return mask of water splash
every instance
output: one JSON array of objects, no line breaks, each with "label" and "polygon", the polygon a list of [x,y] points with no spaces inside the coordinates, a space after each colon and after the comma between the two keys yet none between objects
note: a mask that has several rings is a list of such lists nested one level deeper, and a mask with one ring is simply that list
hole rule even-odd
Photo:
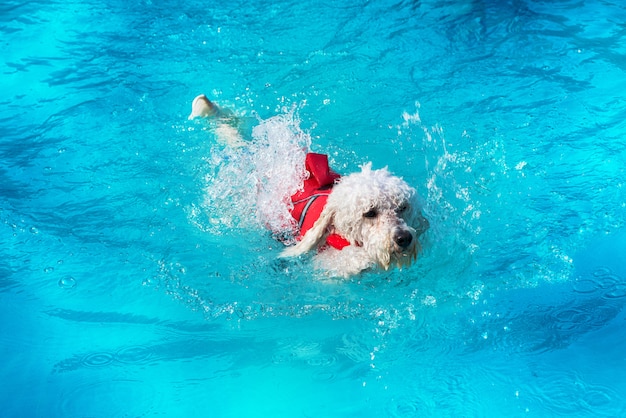
[{"label": "water splash", "polygon": [[[471,168],[482,162],[481,158],[492,160],[496,152],[486,145],[473,154],[449,147],[441,127],[425,128],[417,111],[402,113],[402,126],[398,127],[398,147],[420,146],[424,149],[426,173],[417,176],[428,185],[423,209],[431,222],[430,241],[431,246],[421,263],[414,266],[410,272],[368,273],[347,283],[326,283],[305,264],[291,263],[287,265],[272,261],[278,252],[277,245],[269,253],[267,248],[247,248],[259,256],[239,255],[238,266],[230,266],[235,270],[220,272],[220,277],[231,277],[218,298],[213,290],[182,279],[175,269],[165,268],[160,272],[170,292],[209,317],[225,316],[250,319],[267,316],[301,316],[322,311],[334,318],[357,317],[386,318],[381,329],[392,329],[405,320],[415,320],[417,310],[442,304],[450,297],[465,299],[472,284],[459,278],[472,264],[474,254],[479,245],[482,205],[476,184]],[[289,197],[300,188],[305,175],[304,158],[311,144],[311,136],[301,129],[297,108],[293,107],[267,119],[259,119],[244,147],[228,149],[216,141],[205,158],[204,200],[192,206],[189,212],[192,222],[200,229],[212,235],[221,236],[243,232],[249,237],[253,230],[260,234],[267,229],[285,232],[280,238],[291,238],[295,225],[289,211]],[[281,289],[281,299],[277,301],[272,289]],[[440,280],[443,274],[452,279],[445,282]],[[223,279],[215,278],[210,286],[214,286]],[[501,168],[507,165],[496,159]],[[240,283],[247,290],[241,293]],[[227,239],[219,245],[229,245]],[[409,166],[417,165],[409,160]],[[370,292],[373,286],[378,292]]]},{"label": "water splash", "polygon": [[204,179],[206,183],[204,201],[190,209],[190,214],[195,224],[203,230],[222,235],[225,229],[237,229],[253,227],[263,227],[288,237],[292,236],[296,225],[289,211],[291,207],[290,196],[300,189],[306,175],[304,161],[311,142],[310,135],[302,130],[296,107],[289,109],[283,109],[283,113],[264,120],[259,118],[258,125],[253,128],[251,137],[243,147],[235,148],[224,147],[216,144],[205,159],[209,170]]},{"label": "water splash", "polygon": [[[539,199],[534,197],[549,194],[539,173],[530,171],[529,163],[508,148],[506,135],[496,131],[479,137],[471,135],[467,130],[449,133],[440,124],[428,125],[420,114],[420,104],[416,103],[414,111],[404,111],[398,130],[398,141],[409,142],[404,138],[413,137],[423,138],[421,144],[414,143],[414,152],[418,146],[423,155],[427,181],[424,208],[431,225],[429,235],[434,253],[428,256],[432,260],[439,260],[447,266],[439,272],[457,278],[461,276],[502,277],[512,286],[534,286],[540,281],[564,281],[570,278],[572,270],[571,250],[566,239],[548,233],[564,222],[556,211],[544,203],[551,198]],[[510,248],[520,248],[513,253]],[[543,206],[537,208],[537,202]]]},{"label": "water splash", "polygon": [[305,158],[311,143],[310,135],[302,131],[300,127],[300,121],[293,108],[288,112],[263,121],[252,130],[253,141],[250,151],[252,158],[252,168],[257,177],[257,217],[270,231],[281,231],[292,232],[296,225],[290,213],[292,206],[290,197],[301,188],[306,177]]}]

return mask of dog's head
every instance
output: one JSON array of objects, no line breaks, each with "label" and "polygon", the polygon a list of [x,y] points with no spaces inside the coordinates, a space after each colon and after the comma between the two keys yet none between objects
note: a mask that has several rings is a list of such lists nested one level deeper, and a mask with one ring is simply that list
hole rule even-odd
[{"label": "dog's head", "polygon": [[298,255],[324,244],[326,235],[333,233],[340,235],[349,241],[351,245],[362,248],[372,266],[377,265],[386,269],[395,264],[400,267],[410,265],[421,249],[418,238],[428,227],[428,222],[422,215],[415,190],[399,177],[392,175],[386,168],[372,171],[370,162],[362,167],[361,172],[351,174],[341,178],[334,188],[319,219],[297,245],[286,250],[284,254],[288,256]]}]

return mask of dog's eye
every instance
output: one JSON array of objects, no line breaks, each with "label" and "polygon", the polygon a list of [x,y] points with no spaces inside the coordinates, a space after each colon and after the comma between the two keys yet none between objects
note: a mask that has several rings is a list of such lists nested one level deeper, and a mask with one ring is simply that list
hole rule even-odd
[{"label": "dog's eye", "polygon": [[398,213],[403,213],[407,211],[409,207],[410,206],[406,203],[404,203],[400,205],[397,210]]},{"label": "dog's eye", "polygon": [[363,216],[366,218],[373,218],[377,217],[378,213],[375,209],[370,209],[370,210],[364,213]]}]

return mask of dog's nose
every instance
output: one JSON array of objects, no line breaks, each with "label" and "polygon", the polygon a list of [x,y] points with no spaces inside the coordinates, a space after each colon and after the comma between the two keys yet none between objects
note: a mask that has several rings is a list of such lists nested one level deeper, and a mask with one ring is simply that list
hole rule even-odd
[{"label": "dog's nose", "polygon": [[406,248],[411,244],[412,240],[412,236],[410,232],[406,230],[400,230],[396,231],[393,238],[395,242],[398,246],[402,248]]}]

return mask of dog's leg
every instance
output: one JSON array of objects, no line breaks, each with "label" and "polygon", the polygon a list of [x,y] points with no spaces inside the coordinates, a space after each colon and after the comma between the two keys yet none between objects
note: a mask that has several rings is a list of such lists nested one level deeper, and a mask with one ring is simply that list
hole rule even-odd
[{"label": "dog's leg", "polygon": [[188,117],[189,121],[198,117],[215,119],[216,123],[215,131],[218,141],[233,148],[237,148],[245,145],[245,142],[238,127],[241,124],[239,120],[231,111],[223,110],[214,103],[209,100],[203,93],[195,97],[192,103],[192,111]]},{"label": "dog's leg", "polygon": [[364,253],[362,247],[354,246],[348,246],[341,250],[337,250],[333,248],[329,248],[314,255],[313,261],[315,268],[325,271],[328,276],[346,278],[356,275],[365,270],[376,267],[376,263],[371,260],[371,257]]},{"label": "dog's leg", "polygon": [[315,248],[325,237],[332,222],[334,212],[327,207],[321,213],[319,218],[312,227],[296,245],[289,247],[282,251],[279,257],[293,257],[301,255]]},{"label": "dog's leg", "polygon": [[194,119],[197,117],[207,117],[216,116],[219,112],[219,108],[208,99],[204,94],[200,94],[193,99],[192,106],[192,110],[188,118],[190,120]]}]

